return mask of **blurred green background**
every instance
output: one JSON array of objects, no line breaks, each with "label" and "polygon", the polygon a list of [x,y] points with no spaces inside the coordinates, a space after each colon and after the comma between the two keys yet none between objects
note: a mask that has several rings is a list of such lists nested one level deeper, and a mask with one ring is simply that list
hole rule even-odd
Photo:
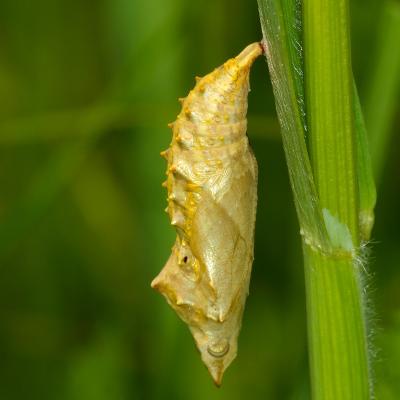
[{"label": "blurred green background", "polygon": [[[56,400],[201,399],[309,399],[303,271],[297,224],[265,60],[258,61],[253,70],[249,109],[249,135],[259,163],[259,200],[254,271],[241,334],[239,354],[225,376],[223,387],[216,389],[201,362],[189,332],[160,295],[150,289],[150,282],[166,261],[175,237],[164,211],[167,195],[161,186],[166,166],[158,153],[169,145],[171,133],[166,125],[179,111],[178,97],[184,96],[194,84],[194,76],[207,73],[261,36],[255,1],[204,0],[196,2],[180,0],[37,0],[1,0],[0,5],[0,399]],[[379,399],[400,399],[400,168],[398,131],[400,127],[399,79],[390,79],[400,73],[393,69],[394,58],[399,54],[400,32],[384,33],[388,25],[384,0],[352,0],[353,65],[362,101],[367,107],[366,124],[377,123],[388,146],[383,146],[377,215],[367,291],[374,305],[370,317],[373,327],[376,378]]]}]

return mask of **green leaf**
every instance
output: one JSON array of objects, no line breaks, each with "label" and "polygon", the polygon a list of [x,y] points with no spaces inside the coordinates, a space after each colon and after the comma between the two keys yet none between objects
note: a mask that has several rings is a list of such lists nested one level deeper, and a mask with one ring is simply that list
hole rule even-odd
[{"label": "green leaf", "polygon": [[281,129],[283,144],[287,162],[290,180],[301,231],[306,240],[317,247],[327,247],[328,243],[322,215],[320,210],[305,138],[306,133],[304,103],[302,54],[301,35],[301,16],[299,8],[299,3],[294,0],[258,0],[259,9],[264,38],[265,50],[275,97],[276,107]]}]

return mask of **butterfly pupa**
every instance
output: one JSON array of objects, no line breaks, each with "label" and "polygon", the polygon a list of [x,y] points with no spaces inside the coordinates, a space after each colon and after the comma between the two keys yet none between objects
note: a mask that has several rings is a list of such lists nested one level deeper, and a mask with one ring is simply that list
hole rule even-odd
[{"label": "butterfly pupa", "polygon": [[239,331],[248,290],[253,259],[254,236],[257,196],[257,164],[246,135],[247,122],[246,118],[250,68],[256,58],[262,54],[260,42],[248,45],[237,57],[231,59],[205,77],[196,79],[197,83],[186,98],[181,99],[182,109],[175,122],[171,124],[173,135],[169,149],[161,153],[168,162],[166,186],[168,193],[168,215],[178,234],[170,256],[161,273],[152,281],[152,287],[161,292],[178,315],[189,327],[204,362],[217,385],[221,384],[223,373],[236,356]]}]

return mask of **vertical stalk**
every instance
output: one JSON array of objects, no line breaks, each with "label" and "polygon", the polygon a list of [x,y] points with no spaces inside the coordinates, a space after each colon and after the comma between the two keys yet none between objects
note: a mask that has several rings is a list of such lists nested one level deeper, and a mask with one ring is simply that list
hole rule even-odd
[{"label": "vertical stalk", "polygon": [[357,167],[357,148],[354,113],[354,96],[350,49],[348,0],[304,0],[303,11],[305,78],[305,93],[313,172],[320,203],[331,245],[330,249],[313,248],[305,242],[304,246],[312,391],[314,400],[327,400],[334,399],[349,400],[368,399],[370,395],[367,344],[358,256],[360,245],[359,222],[359,201]]},{"label": "vertical stalk", "polygon": [[355,146],[352,76],[351,68],[347,0],[304,0],[304,36],[307,114],[310,133],[311,155],[315,181],[319,195],[321,207],[329,210],[348,226],[355,245],[358,245],[358,215]]},{"label": "vertical stalk", "polygon": [[307,298],[308,328],[312,393],[312,399],[317,400],[328,400],[332,399],[351,400],[358,400],[369,399],[368,369],[366,340],[360,292],[359,288],[360,284],[356,267],[351,260],[329,257],[314,251],[309,246],[304,246],[305,262],[305,271]]},{"label": "vertical stalk", "polygon": [[[258,0],[260,17],[267,57],[289,174],[303,242],[305,269],[312,396],[314,400],[363,400],[371,397],[362,282],[360,249],[369,236],[374,220],[373,210],[376,196],[364,123],[352,76],[350,50],[348,0]],[[310,140],[308,150],[305,139],[306,134]]]}]

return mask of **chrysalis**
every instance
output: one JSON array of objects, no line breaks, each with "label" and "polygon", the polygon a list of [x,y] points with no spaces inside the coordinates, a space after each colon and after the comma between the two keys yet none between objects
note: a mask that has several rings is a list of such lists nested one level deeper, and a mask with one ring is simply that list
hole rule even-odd
[{"label": "chrysalis", "polygon": [[168,160],[166,187],[168,191],[168,212],[172,223],[178,234],[171,255],[164,268],[152,283],[152,287],[161,292],[180,317],[189,326],[204,362],[217,385],[221,383],[223,373],[237,355],[237,341],[249,284],[253,255],[257,192],[257,165],[246,135],[246,118],[250,68],[253,62],[263,52],[260,43],[253,43],[247,47],[235,58],[229,60],[223,65],[204,77],[198,78],[196,86],[182,102],[182,111],[171,125],[173,136],[170,148],[161,154]]}]

